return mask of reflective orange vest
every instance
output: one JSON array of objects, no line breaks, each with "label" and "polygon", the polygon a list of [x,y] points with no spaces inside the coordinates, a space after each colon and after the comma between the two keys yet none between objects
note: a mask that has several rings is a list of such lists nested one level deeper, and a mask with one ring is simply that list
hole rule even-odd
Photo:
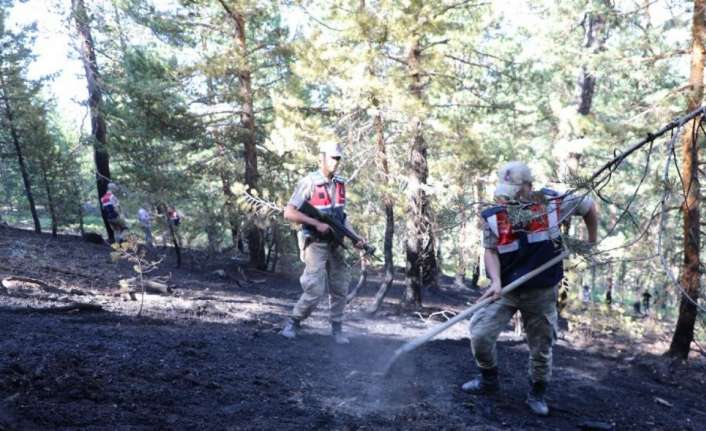
[{"label": "reflective orange vest", "polygon": [[[536,216],[523,226],[513,226],[509,217],[505,206],[497,206],[484,210],[481,214],[491,230],[498,238],[497,249],[500,260],[501,280],[503,287],[562,253],[562,248],[560,226],[560,213],[561,201],[557,192],[547,189],[541,189],[548,201],[546,205],[538,203],[529,204],[529,208]],[[560,282],[563,277],[563,264],[559,262],[523,284],[523,288],[541,288],[552,287]]]},{"label": "reflective orange vest", "polygon": [[[335,186],[333,196],[330,195],[329,188],[330,182],[318,171],[311,173],[312,183],[311,195],[308,202],[322,213],[329,215],[344,223],[346,219],[345,209],[346,197],[345,181],[342,177],[334,176],[332,180]],[[304,225],[302,229],[305,235],[310,236],[317,236],[316,230],[310,226]]]}]

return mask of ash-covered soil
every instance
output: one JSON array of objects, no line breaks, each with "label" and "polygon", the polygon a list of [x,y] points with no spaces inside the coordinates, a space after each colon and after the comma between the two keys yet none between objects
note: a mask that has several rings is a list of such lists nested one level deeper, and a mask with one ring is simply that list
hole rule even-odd
[{"label": "ash-covered soil", "polygon": [[[155,275],[170,275],[171,294],[146,294],[142,315],[138,317],[140,294],[134,302],[119,293],[118,280],[133,277],[132,264],[110,262],[110,247],[86,243],[79,238],[66,236],[55,238],[0,226],[0,280],[11,276],[28,278],[0,291],[0,430],[358,430],[527,429],[706,430],[706,364],[698,357],[686,364],[674,363],[640,348],[640,342],[613,344],[608,337],[588,346],[564,333],[555,349],[554,381],[549,391],[550,417],[534,418],[524,405],[527,382],[527,350],[523,341],[507,332],[498,344],[503,391],[490,399],[461,393],[459,386],[476,372],[467,340],[467,325],[461,324],[401,360],[387,378],[380,374],[393,350],[440,321],[426,317],[438,310],[458,311],[479,294],[444,283],[441,292],[431,294],[420,314],[397,312],[395,292],[375,318],[363,313],[378,283],[375,275],[348,308],[345,329],[352,339],[351,345],[336,345],[329,336],[324,303],[306,324],[303,335],[292,342],[276,334],[300,291],[297,274],[272,274],[246,270],[247,283],[231,259],[187,251],[184,269],[176,269],[169,255]],[[99,305],[100,310],[59,307],[78,303]],[[225,275],[212,272],[223,268]]]}]

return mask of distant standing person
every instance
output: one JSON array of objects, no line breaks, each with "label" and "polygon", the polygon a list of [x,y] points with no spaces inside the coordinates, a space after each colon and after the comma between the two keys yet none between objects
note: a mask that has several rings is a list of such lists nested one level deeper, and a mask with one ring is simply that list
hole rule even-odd
[{"label": "distant standing person", "polygon": [[114,183],[110,182],[107,187],[106,193],[101,198],[101,202],[102,212],[104,215],[115,235],[115,240],[119,243],[123,241],[123,235],[128,228],[124,218],[120,214],[120,208],[119,201],[115,194],[118,190],[118,186]]},{"label": "distant standing person", "polygon": [[591,299],[590,294],[590,289],[588,285],[583,285],[582,292],[582,300],[584,304],[588,304],[589,303]]},{"label": "distant standing person", "polygon": [[[588,198],[561,197],[559,193],[548,189],[533,191],[533,177],[529,168],[522,162],[509,162],[498,170],[498,182],[494,193],[497,205],[481,212],[484,223],[483,241],[485,269],[492,283],[480,300],[490,297],[496,299],[473,316],[470,323],[471,349],[481,375],[461,385],[464,391],[477,394],[487,394],[499,390],[496,343],[499,335],[513,315],[519,310],[523,321],[530,354],[529,376],[531,385],[526,401],[532,412],[545,417],[549,411],[545,399],[545,392],[551,377],[552,365],[552,348],[556,338],[557,318],[557,287],[563,277],[562,261],[556,264],[505,295],[501,295],[502,287],[518,279],[562,253],[560,222],[574,213],[582,216],[587,227],[589,243],[595,243],[597,236],[597,214],[593,202]],[[510,206],[527,216],[516,220],[511,217]]]},{"label": "distant standing person", "polygon": [[649,290],[645,290],[642,296],[643,309],[645,314],[648,314],[650,309],[652,294],[650,294]]},{"label": "distant standing person", "polygon": [[168,219],[171,225],[176,228],[180,225],[181,217],[178,211],[173,207],[169,207],[167,211],[167,213]]},{"label": "distant standing person", "polygon": [[[173,235],[172,239],[178,244],[180,244],[179,229],[180,224],[181,220],[181,214],[174,207],[170,206],[166,210],[166,214],[168,226],[168,231]],[[165,247],[168,243],[168,239],[165,235],[163,238]]]},{"label": "distant standing person", "polygon": [[[350,340],[342,334],[342,324],[348,286],[348,273],[340,247],[332,241],[331,227],[302,213],[298,210],[306,201],[323,213],[335,218],[345,224],[347,228],[354,232],[345,212],[346,198],[345,180],[335,174],[342,159],[342,150],[337,143],[327,143],[320,146],[319,170],[311,173],[301,180],[288,203],[284,213],[285,219],[302,225],[301,257],[305,264],[305,268],[300,280],[303,293],[294,308],[281,333],[284,337],[292,339],[296,337],[301,322],[311,314],[328,288],[330,301],[330,319],[333,337],[336,343],[347,344]],[[361,249],[366,243],[362,239],[355,246]]]},{"label": "distant standing person", "polygon": [[149,208],[149,205],[146,205],[138,209],[138,220],[143,231],[145,235],[145,242],[149,247],[153,247],[153,239],[151,225],[151,213],[145,208]]}]

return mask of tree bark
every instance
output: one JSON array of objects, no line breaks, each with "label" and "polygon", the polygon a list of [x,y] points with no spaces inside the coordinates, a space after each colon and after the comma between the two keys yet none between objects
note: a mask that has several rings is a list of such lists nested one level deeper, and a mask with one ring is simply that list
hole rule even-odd
[{"label": "tree bark", "polygon": [[[99,208],[101,208],[100,199],[106,192],[111,178],[109,159],[109,154],[107,150],[107,127],[102,111],[102,90],[99,83],[100,79],[95,52],[94,42],[91,33],[87,11],[83,0],[72,0],[72,11],[81,44],[80,53],[86,77],[89,97],[88,101],[91,117],[92,140],[94,153],[94,161],[96,169],[96,181],[98,196]],[[114,233],[102,211],[101,213],[110,243],[114,242]]]},{"label": "tree bark", "polygon": [[157,205],[159,210],[163,216],[167,227],[170,234],[175,251],[177,260],[177,268],[180,268],[182,262],[180,244],[179,240],[175,231],[174,226],[169,218],[168,211],[168,207],[165,203],[161,203]]},{"label": "tree bark", "polygon": [[[699,298],[700,282],[700,261],[699,254],[700,248],[699,211],[700,195],[698,173],[699,158],[697,136],[697,121],[693,120],[682,136],[682,171],[685,200],[682,205],[684,258],[681,273],[681,285],[684,291],[681,296],[678,320],[667,355],[676,358],[687,359],[694,336],[694,327],[697,314],[696,304]],[[704,89],[704,68],[706,61],[706,53],[704,45],[706,34],[705,8],[706,0],[695,0],[692,24],[692,51],[687,108],[687,113],[701,106]]]},{"label": "tree bark", "polygon": [[[240,126],[244,132],[241,134],[244,146],[245,166],[245,183],[251,192],[258,190],[258,173],[256,145],[256,126],[254,112],[254,96],[252,86],[252,75],[250,62],[248,57],[247,46],[246,25],[245,18],[242,12],[235,9],[225,0],[218,0],[233,23],[234,29],[234,41],[240,55],[239,67],[237,72],[240,88],[240,95],[242,103],[240,115]],[[248,245],[251,265],[259,269],[265,270],[267,269],[264,239],[264,231],[253,224],[247,232]]]},{"label": "tree bark", "polygon": [[382,115],[379,111],[374,120],[374,126],[376,133],[376,138],[379,168],[382,173],[381,183],[385,188],[383,199],[385,218],[384,253],[384,261],[383,280],[379,287],[373,302],[366,311],[371,314],[377,313],[385,297],[393,284],[394,278],[393,244],[394,234],[394,200],[387,189],[390,184],[389,176],[390,172],[384,138],[384,124]]},{"label": "tree bark", "polygon": [[466,287],[465,282],[468,265],[468,258],[465,243],[467,235],[467,227],[466,208],[464,199],[466,188],[462,178],[461,181],[461,197],[459,210],[461,223],[459,229],[457,241],[457,259],[455,279],[454,284],[459,287]]},{"label": "tree bark", "polygon": [[[604,13],[591,11],[587,12],[582,23],[584,30],[584,47],[590,54],[594,54],[604,49],[604,46],[608,38],[607,24]],[[597,80],[592,70],[585,64],[582,67],[580,79],[580,98],[579,102],[578,113],[585,116],[590,113],[593,102]],[[606,2],[605,7],[611,7]]]},{"label": "tree bark", "polygon": [[30,211],[33,219],[35,233],[41,233],[41,225],[38,216],[32,191],[30,179],[23,153],[21,144],[14,117],[14,113],[7,94],[7,84],[1,76],[0,77],[3,90],[2,97],[5,110],[5,114],[10,131],[11,138],[15,149],[27,199],[30,207]]},{"label": "tree bark", "polygon": [[[614,281],[613,266],[610,262],[605,266],[607,274],[606,275],[606,302],[611,305],[614,295]],[[609,210],[610,216],[610,226],[614,226],[617,220],[617,214],[615,206],[610,206]]]},{"label": "tree bark", "polygon": [[226,167],[228,163],[226,157],[225,150],[225,146],[222,142],[218,142],[218,137],[216,141],[221,158],[219,170],[219,175],[221,179],[222,189],[225,198],[224,211],[231,229],[231,235],[234,247],[241,251],[243,250],[241,242],[241,237],[239,233],[239,223],[235,215],[235,202],[236,198],[231,189],[232,185]]},{"label": "tree bark", "polygon": [[[427,155],[428,147],[423,135],[423,119],[414,115],[410,122],[410,130],[412,138],[410,156],[408,163],[408,194],[407,223],[405,285],[406,283],[403,305],[412,308],[418,308],[422,306],[422,289],[425,284],[433,288],[435,283],[438,270],[437,266],[432,216],[430,202],[425,190],[428,174]],[[407,65],[411,82],[410,87],[410,93],[415,99],[422,101],[423,87],[421,75],[421,48],[418,36],[411,41],[407,56]]]},{"label": "tree bark", "polygon": [[45,189],[47,195],[47,199],[51,221],[51,227],[52,235],[55,239],[57,237],[58,225],[58,218],[56,213],[56,209],[54,203],[53,195],[51,187],[49,180],[47,176],[47,170],[46,166],[42,166],[42,177]]}]

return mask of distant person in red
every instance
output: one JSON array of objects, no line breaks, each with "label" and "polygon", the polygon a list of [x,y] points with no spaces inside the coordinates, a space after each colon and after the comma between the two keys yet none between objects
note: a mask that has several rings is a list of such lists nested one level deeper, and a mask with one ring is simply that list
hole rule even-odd
[{"label": "distant person in red", "polygon": [[169,207],[167,211],[167,216],[169,221],[175,228],[179,226],[181,219],[179,212],[173,207]]},{"label": "distant person in red", "polygon": [[115,241],[119,243],[123,241],[124,232],[128,230],[128,228],[126,221],[120,214],[120,210],[119,201],[115,194],[118,190],[118,186],[112,182],[108,184],[106,193],[101,198],[101,206],[102,212],[114,233]]},{"label": "distant person in red", "polygon": [[[170,230],[173,232],[173,239],[178,243],[176,244],[181,244],[179,233],[179,226],[182,218],[180,212],[176,210],[176,208],[170,205],[167,209],[166,214],[168,223],[171,228]],[[164,237],[164,244],[166,247],[167,241],[167,237]]]}]

